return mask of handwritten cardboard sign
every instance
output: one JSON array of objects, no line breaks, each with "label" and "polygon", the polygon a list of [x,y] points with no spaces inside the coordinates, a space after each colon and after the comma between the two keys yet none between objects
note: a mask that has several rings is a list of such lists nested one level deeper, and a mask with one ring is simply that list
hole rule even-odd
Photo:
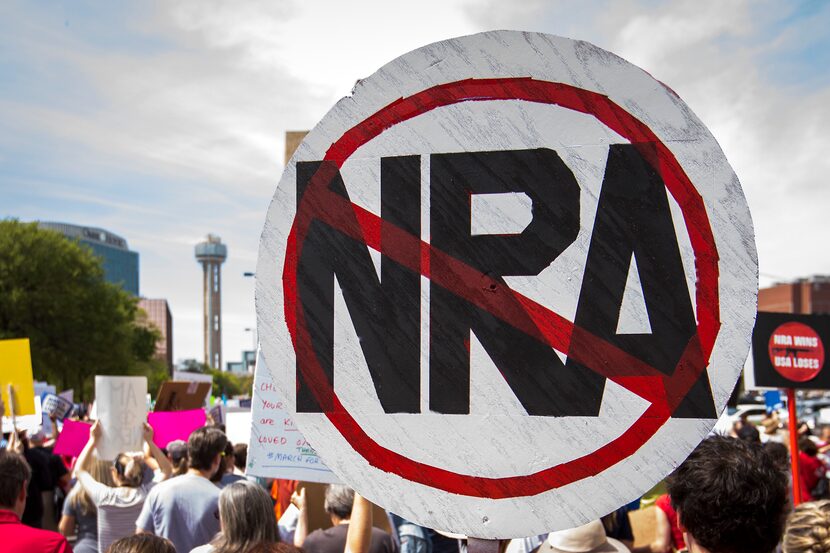
[{"label": "handwritten cardboard sign", "polygon": [[252,405],[248,454],[247,474],[270,478],[279,478],[322,483],[339,483],[338,477],[324,465],[313,448],[308,444],[288,414],[261,356],[257,354]]},{"label": "handwritten cardboard sign", "polygon": [[146,395],[147,391],[147,377],[101,376],[96,376],[95,381],[97,416],[103,428],[103,435],[97,449],[99,458],[103,460],[113,460],[118,453],[142,450],[142,425],[147,415]]},{"label": "handwritten cardboard sign", "polygon": [[187,441],[191,433],[195,430],[205,425],[206,417],[205,413],[203,409],[193,409],[195,410],[164,412],[156,411],[148,414],[148,422],[154,430],[154,436],[153,440],[158,447],[162,448],[166,448],[171,441],[178,440]]},{"label": "handwritten cardboard sign", "polygon": [[78,457],[80,453],[89,439],[91,424],[80,421],[66,420],[63,424],[63,428],[54,445],[53,453],[57,455],[65,455],[74,457]]},{"label": "handwritten cardboard sign", "polygon": [[158,393],[158,397],[153,410],[157,412],[166,411],[178,411],[198,409],[203,407],[207,395],[211,388],[211,384],[207,382],[185,381],[165,381],[161,386]]}]

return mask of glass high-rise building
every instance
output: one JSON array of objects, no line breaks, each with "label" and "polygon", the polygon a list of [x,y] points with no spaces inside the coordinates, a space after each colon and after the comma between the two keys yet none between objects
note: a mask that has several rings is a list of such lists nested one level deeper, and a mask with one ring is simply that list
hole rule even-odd
[{"label": "glass high-rise building", "polygon": [[139,253],[129,250],[126,239],[109,231],[95,227],[89,227],[57,222],[38,222],[38,227],[59,232],[68,238],[73,239],[92,250],[95,255],[102,259],[105,280],[120,286],[126,291],[135,296],[139,295]]}]

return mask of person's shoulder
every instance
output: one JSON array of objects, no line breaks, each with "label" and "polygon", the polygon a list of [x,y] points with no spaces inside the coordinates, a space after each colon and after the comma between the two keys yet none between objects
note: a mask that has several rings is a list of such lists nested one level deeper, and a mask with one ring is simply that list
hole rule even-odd
[{"label": "person's shoulder", "polygon": [[30,553],[61,553],[71,551],[68,547],[68,543],[65,537],[57,532],[29,527],[25,527],[26,539],[31,545]]}]

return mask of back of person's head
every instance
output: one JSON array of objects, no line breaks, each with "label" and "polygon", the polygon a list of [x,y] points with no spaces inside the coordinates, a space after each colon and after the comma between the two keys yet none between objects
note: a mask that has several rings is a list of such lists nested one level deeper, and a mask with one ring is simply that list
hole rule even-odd
[{"label": "back of person's head", "polygon": [[765,451],[779,469],[786,472],[790,470],[789,463],[789,450],[782,442],[769,441],[764,444],[763,447]]},{"label": "back of person's head", "polygon": [[188,441],[188,455],[190,468],[204,471],[211,469],[216,456],[224,452],[227,441],[225,434],[220,430],[214,427],[202,427],[193,431],[190,435]]},{"label": "back of person's head", "polygon": [[273,503],[269,495],[262,487],[247,481],[238,481],[223,488],[219,497],[219,512],[222,532],[213,544],[215,553],[247,552],[252,545],[260,542],[279,543],[279,533],[273,510]]},{"label": "back of person's head", "polygon": [[806,437],[801,437],[798,441],[799,450],[811,457],[815,457],[818,453],[818,448],[814,442],[810,438]]},{"label": "back of person's head", "polygon": [[237,469],[244,472],[246,470],[247,456],[248,445],[245,443],[239,443],[234,445],[234,463]]},{"label": "back of person's head", "polygon": [[167,455],[173,465],[172,476],[178,476],[187,472],[188,466],[188,460],[187,443],[182,440],[176,440],[169,442],[166,449]]},{"label": "back of person's head", "polygon": [[[81,514],[89,516],[94,515],[97,511],[96,507],[85,488],[77,481],[67,498],[70,505],[81,512]],[[113,487],[115,484],[112,479],[110,463],[97,459],[90,464],[89,473],[94,480],[108,486]]]},{"label": "back of person's head", "polygon": [[821,501],[803,503],[796,507],[788,518],[783,543],[783,553],[830,553],[830,500],[819,500]]},{"label": "back of person's head", "polygon": [[760,445],[722,436],[714,436],[704,440],[667,480],[669,494],[673,505],[678,512],[679,521],[693,540],[712,553],[769,553],[775,549],[781,537],[789,502],[787,477]]},{"label": "back of person's head", "polygon": [[167,539],[150,534],[143,533],[129,536],[118,540],[114,542],[107,548],[106,553],[177,553],[173,544]]},{"label": "back of person's head", "polygon": [[325,493],[324,508],[329,514],[333,515],[342,520],[346,520],[350,519],[354,500],[354,490],[347,486],[340,484],[331,484],[327,486]]},{"label": "back of person's head", "polygon": [[25,459],[20,454],[14,453],[4,450],[0,450],[0,507],[10,509],[15,507],[21,492],[32,477],[31,469]]},{"label": "back of person's head", "polygon": [[113,462],[112,476],[116,485],[126,487],[135,488],[139,487],[142,483],[144,471],[146,466],[142,456],[137,454],[133,454],[119,453]]}]

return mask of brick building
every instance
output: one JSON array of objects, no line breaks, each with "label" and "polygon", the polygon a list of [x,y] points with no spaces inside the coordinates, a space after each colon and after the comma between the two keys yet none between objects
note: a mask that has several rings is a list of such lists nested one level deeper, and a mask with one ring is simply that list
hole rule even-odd
[{"label": "brick building", "polygon": [[165,362],[169,370],[173,371],[173,353],[172,349],[173,337],[173,330],[172,315],[168,303],[165,299],[151,299],[143,298],[139,300],[138,306],[147,313],[147,320],[160,331],[161,337],[156,346],[156,358]]},{"label": "brick building", "polygon": [[783,312],[809,314],[830,314],[830,276],[824,275],[801,279],[791,283],[780,283],[767,288],[760,289],[758,297],[758,310],[769,312]]}]

